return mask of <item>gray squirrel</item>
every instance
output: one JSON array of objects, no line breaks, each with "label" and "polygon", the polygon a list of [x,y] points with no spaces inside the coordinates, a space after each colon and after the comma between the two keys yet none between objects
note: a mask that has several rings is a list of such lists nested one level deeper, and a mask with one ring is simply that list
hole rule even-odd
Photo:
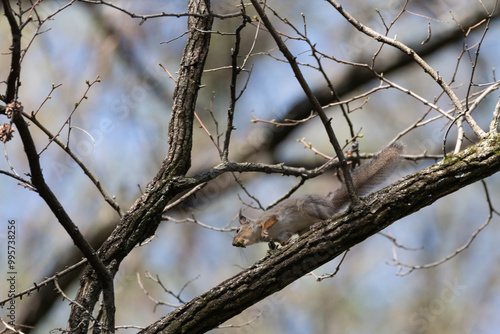
[{"label": "gray squirrel", "polygon": [[[311,229],[314,224],[331,218],[349,204],[350,200],[347,188],[344,184],[331,196],[325,196],[313,194],[289,198],[263,213],[256,219],[252,220],[242,215],[241,210],[239,216],[240,226],[235,233],[232,245],[238,247],[245,247],[258,242],[278,242],[282,245],[286,245],[294,234],[302,235]],[[352,173],[353,184],[356,194],[361,197],[367,195],[373,187],[384,181],[399,165],[405,147],[399,143],[393,143],[379,153],[367,163],[360,166]]]}]

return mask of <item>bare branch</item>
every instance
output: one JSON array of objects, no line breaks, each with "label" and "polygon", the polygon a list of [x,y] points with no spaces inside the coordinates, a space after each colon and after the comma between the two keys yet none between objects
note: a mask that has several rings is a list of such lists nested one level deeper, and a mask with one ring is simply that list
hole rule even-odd
[{"label": "bare branch", "polygon": [[315,229],[299,238],[294,243],[279,249],[247,269],[188,302],[182,307],[155,322],[139,333],[145,334],[167,332],[177,328],[188,330],[195,328],[199,333],[215,327],[253,304],[279,290],[311,271],[339,256],[348,249],[364,240],[368,237],[384,229],[395,221],[414,212],[463,187],[500,170],[500,157],[497,153],[499,145],[498,138],[492,136],[465,150],[419,172],[408,176],[388,187],[370,195],[365,200],[369,205],[336,217],[332,223],[320,228]]},{"label": "bare branch", "polygon": [[105,328],[110,329],[114,328],[114,312],[115,308],[114,301],[113,280],[108,270],[104,265],[94,250],[78,229],[50,188],[45,182],[35,144],[27,124],[21,114],[22,107],[20,103],[16,101],[19,84],[21,46],[20,42],[21,34],[19,26],[14,17],[9,1],[2,0],[4,5],[4,12],[8,19],[11,30],[13,42],[12,45],[12,59],[11,70],[8,81],[6,97],[10,103],[15,103],[16,106],[14,112],[13,121],[17,128],[22,141],[29,166],[31,175],[31,181],[40,196],[46,203],[61,225],[66,231],[74,243],[89,261],[90,265],[94,268],[104,293],[103,298],[106,311],[109,317],[105,324]]},{"label": "bare branch", "polygon": [[205,224],[194,218],[194,216],[191,218],[177,219],[170,216],[163,215],[162,218],[163,221],[172,221],[176,223],[185,223],[187,222],[194,223],[204,228],[220,232],[230,232],[236,230],[236,228],[218,228]]},{"label": "bare branch", "polygon": [[[74,107],[61,127],[52,138],[50,138],[48,144],[37,154],[41,155],[48,147],[53,141],[53,140],[59,136],[61,132],[64,128],[66,124],[70,124],[71,118],[72,117],[74,113],[84,100],[88,98],[87,94],[90,89],[95,83],[100,82],[100,79],[98,75],[95,80],[92,82],[86,81],[87,87],[83,95],[77,103],[75,103]],[[69,145],[71,126],[69,126],[66,146],[70,146]]]},{"label": "bare branch", "polygon": [[84,259],[79,262],[57,273],[53,276],[42,281],[38,283],[34,283],[34,286],[23,291],[17,293],[13,296],[0,301],[0,306],[2,306],[9,301],[16,298],[21,298],[26,295],[30,295],[32,292],[37,291],[41,288],[46,286],[70,272],[71,272],[79,268],[83,265],[87,263],[87,259]]},{"label": "bare branch", "polygon": [[241,12],[243,19],[240,25],[236,28],[235,33],[235,44],[232,50],[231,57],[231,66],[230,99],[230,104],[227,113],[227,125],[225,135],[224,144],[222,152],[221,157],[223,161],[228,161],[229,150],[229,146],[232,132],[234,128],[233,123],[234,115],[236,104],[239,98],[236,93],[236,88],[238,76],[242,69],[238,65],[238,60],[240,51],[241,41],[241,32],[250,21],[251,23],[251,19],[246,15],[245,6],[241,7],[242,12]]},{"label": "bare branch", "polygon": [[321,275],[317,275],[312,271],[307,275],[312,275],[316,280],[316,281],[320,282],[326,279],[334,277],[338,272],[340,269],[341,264],[343,263],[349,250],[349,249],[345,251],[344,254],[335,269],[334,272]]},{"label": "bare branch", "polygon": [[[489,212],[488,216],[486,220],[479,228],[474,231],[469,239],[465,244],[458,248],[452,253],[440,260],[429,263],[422,265],[412,265],[403,263],[397,259],[397,254],[393,250],[393,258],[392,262],[387,264],[398,267],[397,276],[405,276],[416,270],[423,269],[427,269],[435,267],[440,265],[448,261],[461,253],[467,249],[472,243],[480,232],[489,225],[493,217],[493,213],[500,215],[500,213],[494,209],[492,205],[488,189],[486,184],[484,180],[481,181],[483,185],[486,196],[487,201],[489,208]],[[407,268],[407,270],[403,272],[403,268]]]},{"label": "bare branch", "polygon": [[97,178],[90,170],[77,156],[70,148],[50,132],[46,127],[41,124],[35,116],[30,116],[29,114],[23,113],[24,118],[25,117],[33,123],[48,136],[48,138],[54,142],[66,152],[71,158],[82,170],[96,187],[106,201],[121,217],[123,213],[120,207],[113,197],[108,194],[102,186],[101,182]]},{"label": "bare branch", "polygon": [[100,4],[108,6],[122,12],[126,14],[132,18],[138,18],[142,20],[138,25],[142,25],[146,20],[155,18],[168,17],[178,17],[176,18],[185,17],[197,17],[201,18],[208,17],[215,17],[221,19],[226,19],[233,18],[241,16],[241,12],[234,13],[230,14],[217,14],[212,12],[208,14],[202,14],[189,12],[181,13],[169,13],[163,12],[154,14],[146,15],[136,14],[110,2],[107,2],[103,0],[79,0],[77,1],[92,4],[100,5]]},{"label": "bare branch", "polygon": [[[194,112],[206,58],[209,48],[211,35],[200,32],[210,30],[213,23],[213,17],[208,15],[210,1],[190,0],[188,4],[188,12],[201,15],[188,17],[188,29],[190,33],[186,42],[174,93],[172,111],[168,134],[168,152],[156,176],[147,186],[144,195],[137,199],[108,238],[99,249],[99,255],[108,266],[113,274],[117,272],[121,262],[136,246],[154,234],[161,221],[161,215],[167,203],[184,190],[189,190],[198,184],[192,184],[186,188],[182,187],[178,188],[172,185],[177,181],[182,180],[189,169],[191,161],[192,139]],[[104,287],[99,282],[92,278],[94,268],[88,268],[81,280],[76,300],[89,310],[93,310]],[[77,307],[72,307],[68,327],[86,332],[89,325],[89,321],[85,314]]]},{"label": "bare branch", "polygon": [[[429,74],[436,83],[438,83],[448,96],[460,114],[459,118],[465,118],[475,133],[480,138],[484,138],[486,134],[477,124],[467,111],[466,113],[459,99],[455,93],[439,74],[412,49],[403,43],[395,39],[390,38],[379,33],[364,25],[352,16],[339,4],[334,0],[325,0],[328,2],[350,23],[361,32],[379,42],[385,43],[394,47],[409,55],[425,72]],[[460,119],[457,124],[460,128]]]},{"label": "bare branch", "polygon": [[355,192],[351,176],[341,147],[331,126],[331,120],[327,118],[317,98],[313,93],[298,66],[296,59],[288,49],[270,21],[257,0],[250,0],[263,22],[278,46],[280,50],[288,61],[299,83],[313,106],[314,111],[317,113],[322,121],[331,143],[339,160],[340,165],[343,175],[345,184],[353,207],[357,207],[363,204]]}]

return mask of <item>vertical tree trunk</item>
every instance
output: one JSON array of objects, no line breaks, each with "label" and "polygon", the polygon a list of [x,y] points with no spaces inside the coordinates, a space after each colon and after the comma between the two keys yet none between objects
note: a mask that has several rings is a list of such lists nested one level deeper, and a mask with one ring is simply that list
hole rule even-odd
[{"label": "vertical tree trunk", "polygon": [[[168,154],[154,180],[147,185],[144,195],[138,199],[125,215],[111,235],[97,252],[114,276],[117,272],[120,263],[136,245],[150,236],[155,232],[159,224],[162,211],[165,206],[177,193],[177,189],[172,186],[172,178],[185,175],[190,166],[191,158],[193,118],[196,101],[206,58],[208,53],[211,34],[206,32],[211,30],[213,19],[209,14],[209,0],[189,0],[188,11],[197,15],[188,17],[188,28],[190,32],[184,50],[174,95],[174,102],[169,126],[168,141],[169,147]],[[68,324],[68,329],[77,333],[86,333],[88,329],[92,311],[97,303],[102,288],[100,283],[91,267],[87,267],[81,279],[76,301],[80,305],[73,305]],[[95,331],[99,332],[100,328],[96,327]]]}]

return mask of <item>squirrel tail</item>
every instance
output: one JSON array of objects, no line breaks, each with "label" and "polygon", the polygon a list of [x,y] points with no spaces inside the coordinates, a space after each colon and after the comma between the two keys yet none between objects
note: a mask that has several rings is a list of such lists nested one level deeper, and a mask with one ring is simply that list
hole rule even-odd
[{"label": "squirrel tail", "polygon": [[[396,142],[387,147],[379,153],[367,163],[354,170],[352,174],[353,184],[357,195],[361,197],[366,196],[372,188],[383,182],[398,166],[402,159],[402,154],[404,150],[404,145]],[[331,197],[331,201],[334,207],[336,213],[349,204],[350,200],[347,188],[344,183]]]}]

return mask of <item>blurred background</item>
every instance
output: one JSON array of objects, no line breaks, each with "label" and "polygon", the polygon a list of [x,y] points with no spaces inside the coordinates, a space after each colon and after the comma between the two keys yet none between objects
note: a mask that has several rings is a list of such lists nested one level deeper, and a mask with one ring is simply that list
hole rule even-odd
[{"label": "blurred background", "polygon": [[[397,246],[387,238],[377,234],[350,250],[335,277],[318,283],[313,276],[305,276],[288,287],[262,301],[226,323],[244,327],[215,329],[215,333],[497,333],[500,323],[499,252],[496,245],[500,222],[496,215],[465,252],[436,267],[414,271],[404,277],[392,263],[395,255],[402,263],[421,265],[438,261],[457,251],[488,218],[489,211],[484,184],[477,182],[390,226],[386,232],[411,251]],[[99,76],[100,82],[93,84],[71,118],[70,146],[126,212],[158,170],[167,152],[167,132],[175,83],[158,63],[162,64],[175,78],[186,39],[186,17],[158,17],[141,21],[108,6],[75,3],[56,15],[38,30],[35,24],[26,25],[22,45],[30,46],[23,60],[19,100],[27,113],[38,110],[37,119],[55,134],[85,93],[88,84]],[[138,284],[138,276],[151,298],[177,304],[181,303],[146,276],[146,272],[160,279],[164,286],[186,302],[249,266],[266,254],[266,243],[239,250],[231,245],[233,233],[207,229],[193,223],[164,221],[149,244],[137,248],[124,261],[116,278],[117,325],[146,326],[171,311],[172,307],[153,303]],[[252,119],[279,120],[296,115],[308,116],[310,112],[304,105],[305,97],[288,66],[265,30],[257,32],[255,21],[243,28],[240,64],[249,55],[237,88],[245,90],[237,105],[229,160],[284,164],[314,168],[326,161],[296,140],[303,139],[325,154],[334,155],[321,123],[317,118],[295,127],[276,127]],[[500,67],[500,20],[493,18],[479,50],[479,61],[474,61],[486,22],[471,31],[465,41],[455,22],[462,23],[465,30],[485,17],[483,6],[491,11],[495,1],[413,1],[387,34],[417,49],[425,58],[456,91],[461,100],[466,97],[474,63],[474,84],[495,82],[495,68]],[[39,196],[2,174],[0,192],[0,242],[6,245],[8,220],[16,220],[18,291],[25,289],[81,259],[73,244]],[[97,247],[118,222],[119,218],[76,164],[54,142],[40,155],[45,179],[82,232]],[[343,61],[369,64],[380,45],[361,35],[325,1],[271,1],[266,3],[308,37],[320,52]],[[376,153],[429,112],[427,106],[396,89],[382,89],[349,105],[353,129],[364,136],[358,140],[361,153]],[[210,51],[196,112],[214,137],[225,131],[229,94],[231,52],[240,18],[216,19]],[[229,174],[221,176],[167,215],[178,219],[193,218],[216,228],[227,228],[244,203],[256,204]],[[34,333],[45,333],[55,328],[65,328],[70,309],[68,301],[53,300],[53,285],[17,302],[17,323],[35,325]],[[432,102],[442,93],[439,86],[420,68],[386,45],[377,59],[377,65],[387,78]],[[343,100],[353,97],[380,85],[368,71],[323,58],[322,67]],[[381,16],[388,26],[403,8],[404,1],[371,1],[341,2],[345,9],[367,26],[385,34]],[[410,155],[440,154],[448,123],[441,118],[415,129],[400,138]],[[240,176],[248,192],[265,207],[285,194],[300,180],[289,177],[251,173]],[[199,123],[195,123],[191,175],[209,169],[220,162],[218,151]],[[113,3],[133,14],[186,13],[185,0],[159,1],[117,1]],[[5,145],[0,169],[10,171],[9,163],[23,178],[29,169],[18,133]],[[297,192],[326,194],[340,186],[333,170],[306,182]],[[4,15],[0,20],[0,77],[6,81],[10,64],[10,30]],[[331,97],[322,73],[311,67],[301,66],[307,80],[324,103]],[[486,131],[499,95],[495,92],[481,103],[473,116]],[[351,138],[349,127],[338,106],[326,109],[341,143]],[[286,43],[302,64],[317,65],[306,42],[289,38]],[[433,159],[406,160],[402,169],[385,184],[435,163]],[[499,175],[485,179],[492,205],[500,210]],[[239,12],[239,1],[213,1],[213,11],[222,15]],[[44,1],[36,9],[42,19],[67,4],[63,1]],[[32,123],[30,127],[39,151],[48,144],[47,136]],[[73,298],[78,285],[78,274],[64,281],[65,293]],[[279,31],[288,36],[298,37],[292,28],[270,14]],[[339,258],[315,271],[316,276],[335,271]],[[445,96],[435,102],[445,110],[451,109],[450,101]],[[453,128],[448,135],[448,151],[452,150],[456,132]],[[6,273],[6,256],[0,256],[0,268]],[[62,131],[61,140],[67,140],[68,126]],[[138,329],[121,329],[121,333],[135,333]],[[439,115],[431,110],[425,121]],[[245,209],[249,216],[258,214],[257,210]],[[58,86],[42,106],[53,86]],[[467,129],[468,138],[474,141],[474,135]],[[255,12],[248,8],[247,14],[254,18]],[[473,86],[472,93],[485,88]]]}]

